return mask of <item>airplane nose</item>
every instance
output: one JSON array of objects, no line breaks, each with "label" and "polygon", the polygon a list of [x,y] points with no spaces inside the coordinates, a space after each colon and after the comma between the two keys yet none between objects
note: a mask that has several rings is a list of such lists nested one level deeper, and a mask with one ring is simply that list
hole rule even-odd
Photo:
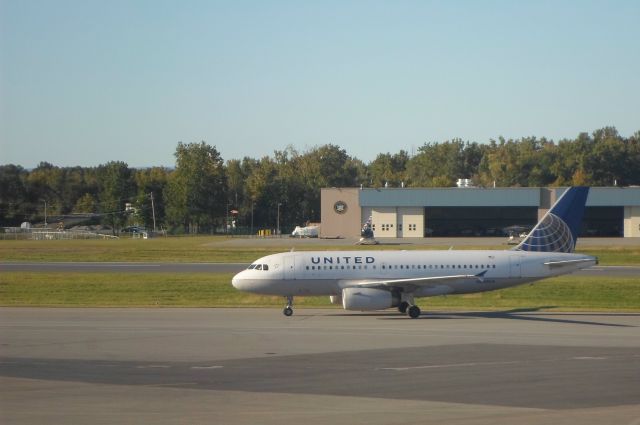
[{"label": "airplane nose", "polygon": [[241,276],[240,278],[241,273],[237,273],[232,279],[232,286],[237,289],[240,290],[242,289],[242,281]]}]

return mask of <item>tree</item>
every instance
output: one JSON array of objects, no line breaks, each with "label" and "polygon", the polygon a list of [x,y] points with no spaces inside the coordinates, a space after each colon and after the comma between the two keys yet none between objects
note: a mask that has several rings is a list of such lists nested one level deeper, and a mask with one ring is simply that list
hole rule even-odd
[{"label": "tree", "polygon": [[25,205],[27,202],[27,191],[25,187],[24,182],[27,172],[20,166],[9,164],[0,166],[0,224],[6,226],[13,225],[17,225],[25,219]]},{"label": "tree", "polygon": [[468,178],[472,177],[472,169],[465,163],[473,157],[466,158],[464,154],[465,147],[469,145],[458,139],[441,143],[426,143],[418,149],[418,154],[409,160],[407,164],[407,174],[412,186],[424,187],[447,186],[453,186],[458,178]]},{"label": "tree", "polygon": [[116,234],[125,223],[128,217],[128,213],[126,210],[126,203],[130,203],[133,199],[135,195],[135,184],[132,171],[125,162],[117,161],[112,161],[98,167],[97,175],[99,191],[98,195],[99,201],[99,211],[102,215],[102,222],[111,226],[113,234]]},{"label": "tree", "polygon": [[[277,203],[281,202],[280,194],[276,185],[277,169],[276,162],[266,156],[261,159],[252,165],[251,173],[246,180],[246,191],[254,209],[254,221],[257,226],[266,227],[275,227],[277,210]],[[274,211],[274,204],[276,208]]]},{"label": "tree", "polygon": [[[589,180],[590,184],[598,186],[612,186],[616,182],[623,183],[626,176],[624,164],[627,157],[627,146],[614,127],[606,127],[593,132],[593,142],[591,146],[591,150],[587,153],[585,160],[585,168],[590,171]],[[640,165],[635,164],[636,168]]]},{"label": "tree", "polygon": [[551,172],[555,177],[555,181],[551,184],[554,186],[564,186],[573,185],[576,180],[574,177],[578,176],[580,181],[586,182],[587,174],[585,170],[586,162],[585,160],[588,153],[592,148],[593,142],[588,133],[580,133],[575,140],[565,139],[559,141],[555,150],[554,160],[551,166]]},{"label": "tree", "polygon": [[136,206],[137,208],[137,216],[145,227],[151,229],[156,225],[156,229],[162,226],[165,221],[165,204],[163,194],[167,186],[169,177],[169,170],[163,167],[153,167],[133,172],[137,188]]},{"label": "tree", "polygon": [[494,183],[499,186],[508,187],[545,186],[551,184],[556,178],[551,169],[555,155],[555,145],[543,138],[539,140],[533,137],[514,140],[499,138],[499,143],[492,140],[489,146],[485,148],[483,157],[479,165],[476,180],[480,185],[490,186]]},{"label": "tree", "polygon": [[640,131],[636,131],[626,142],[626,155],[624,167],[625,172],[624,175],[624,184],[630,184],[640,185],[640,166],[637,165],[640,164]]},{"label": "tree", "polygon": [[63,214],[62,192],[64,185],[64,173],[62,169],[47,162],[40,162],[39,165],[28,174],[26,180],[27,191],[29,195],[27,200],[31,203],[34,217],[42,218],[42,214],[38,214],[39,207],[45,200],[47,203],[48,214]]},{"label": "tree", "polygon": [[382,187],[388,184],[394,187],[399,187],[403,182],[407,183],[406,167],[410,157],[406,151],[402,150],[400,152],[392,155],[391,153],[380,154],[370,163],[368,168],[370,179],[369,184],[373,187]]},{"label": "tree", "polygon": [[170,174],[165,195],[165,199],[167,210],[167,218],[170,224],[176,227],[181,227],[190,233],[196,233],[201,230],[213,231],[215,227],[223,222],[226,215],[227,203],[227,180],[221,156],[215,147],[208,145],[203,140],[200,144],[194,143],[186,144],[179,142],[175,152],[176,162],[175,171]]},{"label": "tree", "polygon": [[73,209],[74,213],[80,214],[97,213],[97,204],[94,196],[89,193],[86,193],[80,197],[77,201]]}]

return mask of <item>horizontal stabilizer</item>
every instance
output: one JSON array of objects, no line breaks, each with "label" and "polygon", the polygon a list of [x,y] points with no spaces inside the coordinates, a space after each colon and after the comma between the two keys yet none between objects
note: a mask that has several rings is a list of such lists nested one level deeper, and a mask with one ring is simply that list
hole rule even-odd
[{"label": "horizontal stabilizer", "polygon": [[589,263],[590,262],[596,264],[598,260],[594,259],[578,259],[576,260],[551,261],[545,262],[544,265],[546,265],[553,269],[553,268],[557,268],[567,266],[579,264]]}]

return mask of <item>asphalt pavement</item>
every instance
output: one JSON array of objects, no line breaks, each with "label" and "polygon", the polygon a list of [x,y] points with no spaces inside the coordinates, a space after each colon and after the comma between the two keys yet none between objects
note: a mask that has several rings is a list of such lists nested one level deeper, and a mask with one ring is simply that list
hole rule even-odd
[{"label": "asphalt pavement", "polygon": [[544,313],[523,310],[496,312],[432,312],[415,321],[392,312],[358,313],[322,309],[300,310],[288,319],[277,309],[84,309],[0,308],[0,422],[10,424],[113,424],[270,424],[293,423],[316,424],[546,424],[550,423],[611,424],[638,424],[640,419],[640,314]]}]

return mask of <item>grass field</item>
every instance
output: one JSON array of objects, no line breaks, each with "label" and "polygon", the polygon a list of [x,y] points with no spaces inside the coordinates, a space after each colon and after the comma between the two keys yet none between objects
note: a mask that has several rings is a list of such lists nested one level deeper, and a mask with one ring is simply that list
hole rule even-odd
[{"label": "grass field", "polygon": [[228,262],[245,261],[249,262],[258,257],[272,253],[273,249],[258,249],[242,248],[235,249],[224,246],[215,246],[226,238],[221,237],[173,237],[171,238],[158,238],[149,240],[137,239],[89,240],[60,240],[40,241],[34,240],[0,241],[0,260],[5,261],[29,261],[33,262],[46,261],[93,261],[97,262],[120,261],[155,262]]},{"label": "grass field", "polygon": [[[237,291],[230,284],[231,274],[210,275],[198,273],[190,274],[131,274],[109,273],[3,273],[0,277],[0,306],[21,306],[110,307],[114,306],[167,307],[207,307],[284,306],[282,297],[258,296]],[[420,304],[426,312],[430,309],[497,310],[523,308],[571,311],[592,310],[640,311],[640,280],[632,278],[615,278],[564,276],[543,281],[536,284],[483,293],[420,299]],[[330,307],[328,297],[298,297],[295,302],[296,306]]]},{"label": "grass field", "polygon": [[[243,246],[230,246],[224,242],[229,240],[224,237],[173,237],[147,240],[135,239],[100,240],[54,240],[48,241],[20,240],[16,241],[8,240],[0,241],[0,261],[27,261],[31,262],[84,261],[106,262],[111,261],[164,262],[250,262],[264,255],[290,250],[286,245],[269,244],[269,241],[254,244],[248,243]],[[640,265],[640,246],[590,246],[578,250],[582,253],[597,256],[603,265]],[[362,246],[351,245],[319,246],[312,241],[301,245],[297,245],[295,250],[357,250],[370,249],[383,250],[448,249],[448,246],[417,245],[404,245],[400,247],[392,245]],[[462,245],[455,249],[506,249],[506,245],[486,246]]]}]

